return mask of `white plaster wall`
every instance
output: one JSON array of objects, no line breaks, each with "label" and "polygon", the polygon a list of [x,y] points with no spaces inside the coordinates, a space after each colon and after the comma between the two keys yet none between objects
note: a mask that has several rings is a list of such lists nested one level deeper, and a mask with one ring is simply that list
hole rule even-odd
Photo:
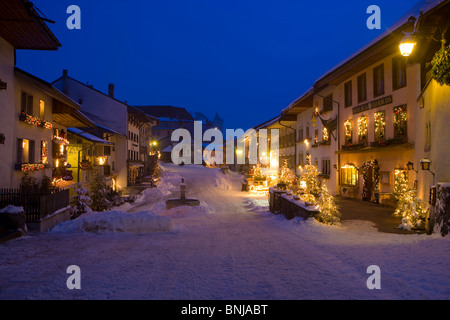
[{"label": "white plaster wall", "polygon": [[2,81],[7,83],[7,90],[0,90],[0,108],[1,112],[0,121],[0,133],[2,133],[6,136],[5,144],[0,144],[0,188],[11,188],[11,178],[14,168],[13,158],[15,142],[14,134],[15,116],[15,96],[14,75],[15,53],[15,48],[0,36],[0,78]]}]

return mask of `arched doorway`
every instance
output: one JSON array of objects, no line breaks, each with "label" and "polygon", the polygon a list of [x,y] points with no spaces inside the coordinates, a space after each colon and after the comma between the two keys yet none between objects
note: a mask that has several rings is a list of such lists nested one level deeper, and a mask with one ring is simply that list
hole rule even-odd
[{"label": "arched doorway", "polygon": [[379,166],[377,160],[372,160],[364,163],[362,167],[362,176],[363,184],[362,201],[371,201],[372,197],[375,192],[379,192],[378,187],[379,189]]}]

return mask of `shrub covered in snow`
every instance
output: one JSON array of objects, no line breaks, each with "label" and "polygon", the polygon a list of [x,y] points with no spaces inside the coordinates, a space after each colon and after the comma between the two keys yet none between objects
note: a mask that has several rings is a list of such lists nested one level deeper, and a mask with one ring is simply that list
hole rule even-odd
[{"label": "shrub covered in snow", "polygon": [[98,171],[94,171],[94,174],[91,181],[89,185],[90,192],[90,196],[92,200],[91,209],[99,212],[108,210],[112,208],[112,203],[108,199],[109,189],[106,182],[105,177],[100,173]]},{"label": "shrub covered in snow", "polygon": [[78,183],[75,189],[75,195],[71,197],[70,201],[72,208],[72,219],[76,218],[82,214],[86,213],[91,211],[90,207],[92,204],[92,200],[89,195],[89,191],[88,189],[83,187],[79,184]]}]

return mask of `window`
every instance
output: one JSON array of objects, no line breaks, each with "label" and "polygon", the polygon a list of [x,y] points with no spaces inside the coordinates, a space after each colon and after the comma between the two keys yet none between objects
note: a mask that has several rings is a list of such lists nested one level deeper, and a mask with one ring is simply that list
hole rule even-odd
[{"label": "window", "polygon": [[322,159],[322,174],[324,175],[328,175],[329,177],[330,173],[330,160],[328,159]]},{"label": "window", "polygon": [[358,93],[358,104],[367,100],[367,96],[366,79],[366,75],[365,73],[357,77]]},{"label": "window", "polygon": [[397,57],[392,60],[393,66],[393,90],[396,90],[404,87],[407,85],[406,70],[406,59],[402,56],[398,56],[400,57]]},{"label": "window", "polygon": [[303,128],[299,130],[299,134],[298,141],[303,141],[304,139],[304,137]]},{"label": "window", "polygon": [[381,64],[373,69],[373,83],[374,97],[376,97],[384,94],[384,64]]},{"label": "window", "polygon": [[39,117],[42,119],[46,118],[45,117],[45,102],[42,100],[40,100],[40,110]]},{"label": "window", "polygon": [[41,143],[41,163],[46,164],[48,164],[48,142],[44,140],[42,140]]},{"label": "window", "polygon": [[345,107],[349,107],[352,106],[352,81],[348,81],[350,82],[345,83],[344,87],[345,99]]},{"label": "window", "polygon": [[319,131],[317,128],[315,131],[314,144],[318,144],[319,140]]},{"label": "window", "polygon": [[350,119],[344,122],[345,145],[351,144],[352,143],[353,133],[353,127],[352,120]]},{"label": "window", "polygon": [[368,128],[367,122],[367,118],[366,116],[362,116],[358,118],[358,137],[359,143],[362,143],[367,142]]},{"label": "window", "polygon": [[33,96],[26,93],[27,92],[22,92],[21,97],[21,107],[22,111],[29,115],[34,115],[33,110]]},{"label": "window", "polygon": [[308,126],[306,129],[306,139],[310,139],[310,129]]},{"label": "window", "polygon": [[351,164],[347,164],[341,168],[341,184],[344,186],[357,186],[358,184],[358,171],[356,167]]},{"label": "window", "polygon": [[104,146],[104,155],[106,156],[110,156],[111,154],[111,147],[109,146]]},{"label": "window", "polygon": [[383,111],[379,111],[381,112],[376,112],[374,115],[374,128],[375,132],[374,133],[376,143],[385,139],[385,112]]},{"label": "window", "polygon": [[393,119],[394,123],[394,138],[397,139],[406,139],[407,137],[407,108],[405,104],[404,106],[402,106],[394,107],[394,115]]},{"label": "window", "polygon": [[322,142],[325,143],[329,142],[329,134],[328,129],[324,127],[322,131]]},{"label": "window", "polygon": [[298,157],[299,156],[298,160],[299,158],[299,166],[303,166],[304,164],[303,153],[299,153]]},{"label": "window", "polygon": [[325,112],[334,110],[333,109],[333,95],[331,94],[325,97],[324,96],[323,103],[323,111]]},{"label": "window", "polygon": [[34,141],[26,139],[18,139],[17,148],[17,162],[20,163],[33,163],[35,162],[34,155],[34,151],[35,145]]}]

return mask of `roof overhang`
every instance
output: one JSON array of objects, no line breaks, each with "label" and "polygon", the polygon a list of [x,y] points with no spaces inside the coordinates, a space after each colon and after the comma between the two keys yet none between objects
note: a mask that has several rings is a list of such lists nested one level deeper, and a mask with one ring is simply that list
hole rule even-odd
[{"label": "roof overhang", "polygon": [[282,111],[282,119],[287,119],[290,117],[295,116],[295,117],[299,114],[313,107],[314,88],[311,88],[307,91],[301,96],[293,102],[286,108]]},{"label": "roof overhang", "polygon": [[349,59],[332,70],[318,80],[314,85],[314,91],[319,92],[326,87],[330,85],[336,85],[353,76],[370,66],[378,62],[384,58],[397,52],[399,52],[399,44],[404,36],[404,32],[413,32],[416,18],[412,16],[406,22],[391,32],[389,32],[383,37],[377,41],[376,41],[360,52],[357,53]]},{"label": "roof overhang", "polygon": [[52,107],[53,121],[54,121],[66,127],[94,127],[95,125],[93,121],[80,112],[81,106],[75,102],[73,100],[57,89],[53,87],[45,81],[18,68],[15,68],[15,76],[25,81],[32,86],[52,97]]},{"label": "roof overhang", "polygon": [[49,20],[40,16],[37,12],[33,4],[27,0],[0,0],[0,36],[13,45],[17,49],[40,50],[57,50],[61,45],[57,38],[49,29],[45,22]]}]

